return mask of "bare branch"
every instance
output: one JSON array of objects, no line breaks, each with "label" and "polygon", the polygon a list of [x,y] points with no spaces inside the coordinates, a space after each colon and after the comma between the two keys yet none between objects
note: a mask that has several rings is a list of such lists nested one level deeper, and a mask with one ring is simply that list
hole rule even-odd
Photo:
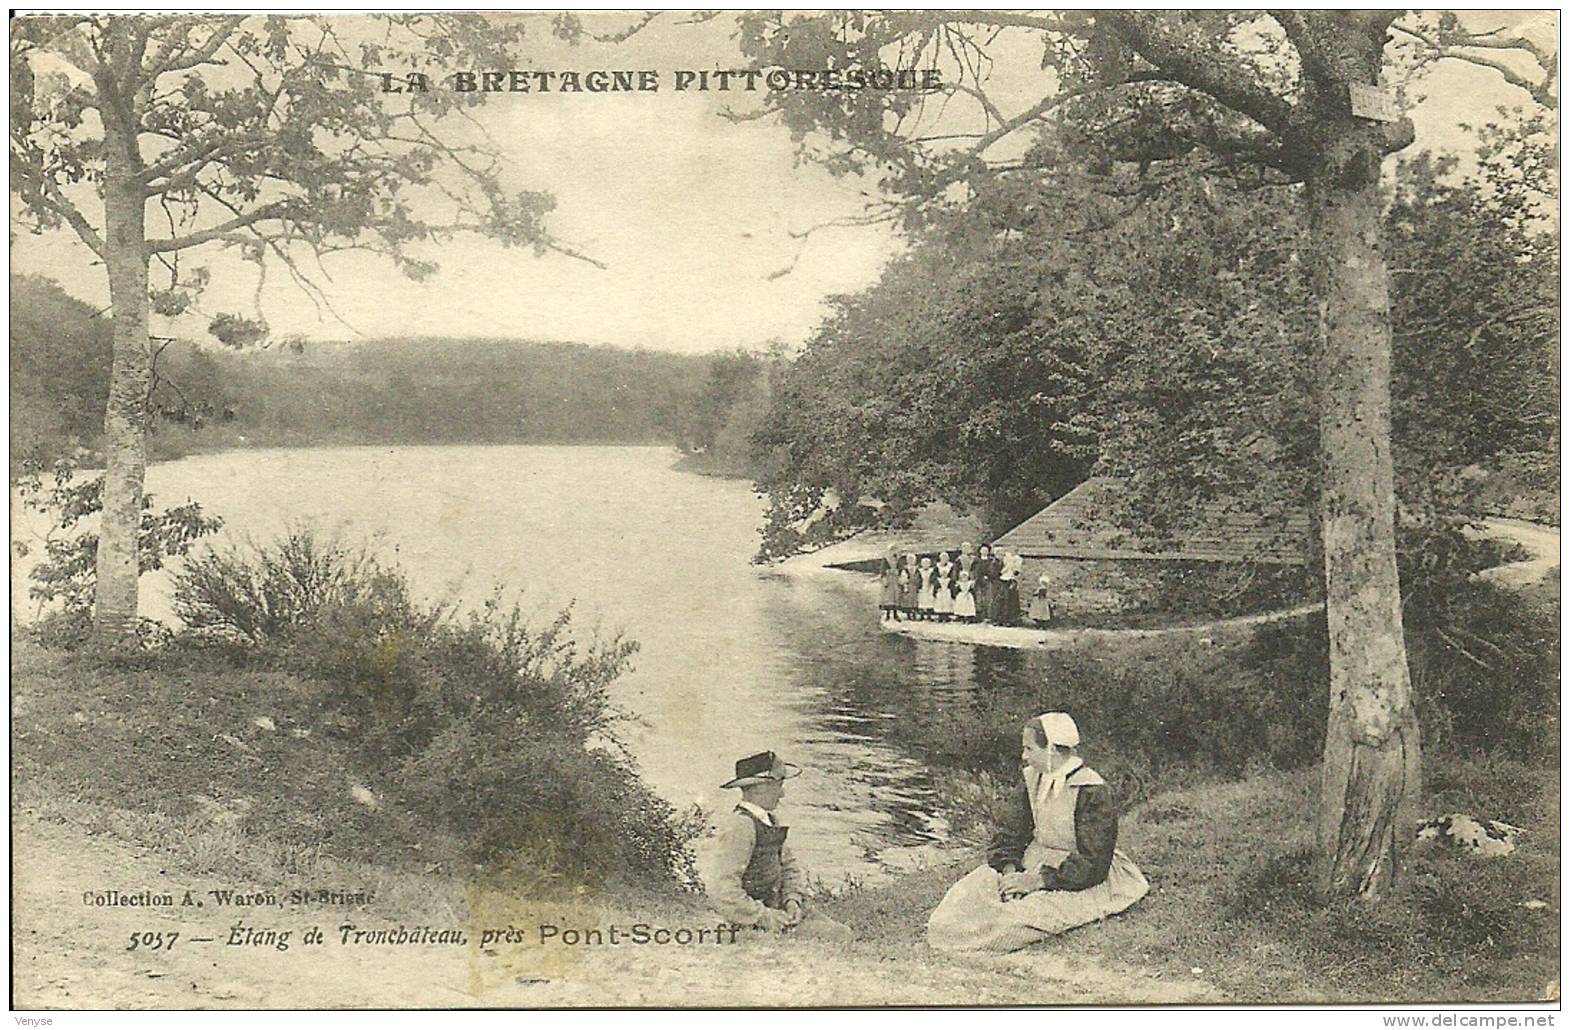
[{"label": "bare branch", "polygon": [[978,155],[1006,136],[1023,126],[1040,118],[1049,111],[1072,98],[1081,95],[1081,91],[1071,91],[1046,97],[1025,111],[1011,118],[1002,119],[996,128],[982,135],[970,149],[970,153]]},{"label": "bare branch", "polygon": [[889,209],[878,213],[839,217],[820,222],[800,231],[789,231],[787,235],[793,239],[803,240],[822,230],[838,228],[858,228],[890,223],[896,220],[899,213],[895,205],[883,205]]},{"label": "bare branch", "polygon": [[543,247],[563,256],[584,262],[600,270],[606,270],[609,265],[592,257],[561,241],[550,238],[546,238],[543,242]]},{"label": "bare branch", "polygon": [[591,34],[591,38],[600,43],[618,44],[626,41],[646,27],[663,13],[662,11],[650,11],[644,13],[643,17],[636,23],[630,27],[620,32],[609,34]]},{"label": "bare branch", "polygon": [[[1558,67],[1556,56],[1521,35],[1501,36],[1503,29],[1477,34],[1456,30],[1425,31],[1421,26],[1398,24],[1390,26],[1393,30],[1416,42],[1431,61],[1456,60],[1495,71],[1509,84],[1523,90],[1537,103],[1548,109],[1557,109],[1558,99],[1557,83]],[[1493,53],[1504,51],[1530,56],[1544,75],[1541,81],[1533,81]]]}]

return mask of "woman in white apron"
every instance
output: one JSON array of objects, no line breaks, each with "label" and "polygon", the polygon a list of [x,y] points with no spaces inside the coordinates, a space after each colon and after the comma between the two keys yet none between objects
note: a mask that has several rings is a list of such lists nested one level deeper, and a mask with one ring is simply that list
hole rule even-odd
[{"label": "woman in white apron", "polygon": [[1009,818],[996,834],[986,863],[953,885],[928,921],[928,941],[935,949],[1008,952],[1128,908],[1148,892],[1148,884],[1137,866],[1116,847],[1117,811],[1106,782],[1077,756],[1078,729],[1068,714],[1054,711],[1030,720],[1023,729],[1023,783]]}]

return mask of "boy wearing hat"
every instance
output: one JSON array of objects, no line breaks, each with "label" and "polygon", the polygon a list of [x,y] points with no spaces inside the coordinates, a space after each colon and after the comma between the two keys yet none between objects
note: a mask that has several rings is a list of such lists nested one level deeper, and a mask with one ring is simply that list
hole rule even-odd
[{"label": "boy wearing hat", "polygon": [[709,900],[726,921],[770,932],[790,932],[798,936],[843,940],[851,937],[850,929],[817,912],[808,912],[804,894],[804,874],[786,843],[789,828],[780,822],[775,811],[783,796],[785,780],[799,775],[800,769],[768,750],[742,759],[735,763],[735,777],[721,787],[741,790],[741,798],[731,812],[719,817],[714,835],[699,847],[698,866]]}]

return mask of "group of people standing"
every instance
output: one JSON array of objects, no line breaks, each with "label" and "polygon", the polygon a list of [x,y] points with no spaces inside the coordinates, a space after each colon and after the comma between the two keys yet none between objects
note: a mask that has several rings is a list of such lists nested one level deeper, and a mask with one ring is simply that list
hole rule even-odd
[{"label": "group of people standing", "polygon": [[881,572],[880,615],[885,620],[980,621],[1006,626],[1019,625],[1026,609],[1031,620],[1041,626],[1052,619],[1047,576],[1042,574],[1025,610],[1021,606],[1022,556],[984,544],[978,550],[969,542],[963,542],[957,555],[944,551],[935,558],[908,553],[901,557],[892,546],[885,557]]}]

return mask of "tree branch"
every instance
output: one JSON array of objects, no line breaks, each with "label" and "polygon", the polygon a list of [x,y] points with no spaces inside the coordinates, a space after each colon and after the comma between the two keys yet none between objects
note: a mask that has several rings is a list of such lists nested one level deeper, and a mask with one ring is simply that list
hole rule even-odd
[{"label": "tree branch", "polygon": [[644,29],[664,12],[660,11],[650,11],[644,13],[640,20],[628,28],[616,33],[606,34],[591,34],[591,38],[600,43],[618,44],[626,41]]},{"label": "tree branch", "polygon": [[[1431,60],[1457,60],[1495,71],[1509,84],[1525,91],[1537,103],[1548,109],[1557,109],[1558,100],[1557,81],[1557,58],[1521,35],[1494,39],[1503,29],[1480,35],[1456,31],[1426,32],[1415,26],[1393,24],[1391,28],[1421,45]],[[1497,57],[1471,52],[1479,49],[1491,51],[1507,51],[1528,54],[1545,74],[1541,82],[1535,82]]]},{"label": "tree branch", "polygon": [[[181,48],[178,44],[158,62],[146,70],[148,77],[153,80],[167,73],[189,69],[210,62],[228,39],[244,20],[245,16],[231,16],[223,19],[214,29],[205,43],[186,54],[179,56]],[[193,21],[188,28],[177,36],[181,43],[189,43],[189,32],[201,22]]]},{"label": "tree branch", "polygon": [[1097,12],[1096,17],[1109,26],[1138,54],[1169,78],[1210,97],[1275,133],[1284,140],[1291,138],[1294,130],[1295,105],[1264,86],[1246,64],[1217,47],[1205,45],[1163,26],[1161,13],[1108,10]]},{"label": "tree branch", "polygon": [[182,236],[160,239],[149,239],[146,243],[146,253],[153,254],[189,248],[215,240],[226,240],[233,242],[232,238],[236,231],[266,220],[284,217],[295,207],[296,201],[284,200],[266,204],[242,215],[230,219],[218,225]]},{"label": "tree branch", "polygon": [[[214,157],[225,151],[269,144],[270,139],[263,135],[244,135],[214,138],[185,151],[178,148],[148,166],[140,175],[150,194],[163,193],[189,186]],[[154,182],[159,176],[169,176],[168,181],[161,183]]]},{"label": "tree branch", "polygon": [[53,177],[39,169],[29,169],[23,172],[20,162],[12,162],[14,181],[25,201],[30,198],[66,222],[86,245],[101,259],[106,259],[106,248],[102,237],[81,212],[62,192]]},{"label": "tree branch", "polygon": [[1000,124],[994,129],[982,135],[970,149],[971,154],[978,155],[1006,136],[1023,126],[1039,118],[1055,107],[1079,94],[1074,92],[1056,94],[1043,99],[1025,111],[1011,118],[1000,119]]}]

